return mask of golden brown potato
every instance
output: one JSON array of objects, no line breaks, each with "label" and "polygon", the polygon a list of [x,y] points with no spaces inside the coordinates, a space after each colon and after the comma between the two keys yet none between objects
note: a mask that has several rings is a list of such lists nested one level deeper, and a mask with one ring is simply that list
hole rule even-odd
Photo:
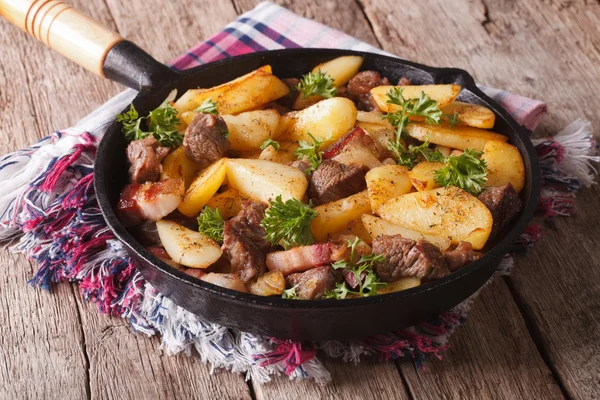
[{"label": "golden brown potato", "polygon": [[222,158],[211,165],[202,171],[191,184],[186,193],[183,200],[179,205],[178,208],[181,213],[189,217],[196,217],[200,211],[217,191],[224,182],[227,174],[227,158]]},{"label": "golden brown potato", "polygon": [[493,221],[489,209],[478,199],[459,188],[452,186],[448,186],[428,191],[410,193],[390,200],[379,207],[379,214],[385,220],[409,229],[426,234],[451,238],[453,244],[457,244],[461,241],[470,242],[475,250],[483,248],[491,232]]},{"label": "golden brown potato", "polygon": [[369,170],[365,176],[369,198],[371,206],[371,210],[376,213],[380,205],[392,198],[408,193],[412,190],[411,180],[409,177],[409,172],[406,167],[395,165],[385,165]]},{"label": "golden brown potato", "polygon": [[376,289],[377,294],[383,294],[395,292],[404,290],[419,286],[420,286],[420,280],[415,277],[405,277],[398,280],[391,282],[384,286]]},{"label": "golden brown potato", "polygon": [[334,86],[338,87],[346,84],[353,76],[357,74],[364,60],[363,57],[357,56],[342,56],[320,64],[313,68],[312,72],[315,73],[320,70],[330,76],[333,80]]},{"label": "golden brown potato", "polygon": [[390,236],[395,235],[401,235],[406,238],[417,241],[417,240],[424,239],[437,246],[443,251],[447,250],[451,245],[451,240],[447,237],[424,234],[392,223],[368,214],[361,215],[362,224],[372,238],[379,236],[386,235]]},{"label": "golden brown potato", "polygon": [[323,149],[353,129],[356,123],[357,110],[355,105],[351,100],[339,97],[326,99],[312,106],[300,111],[289,112],[282,117],[280,128],[281,132],[280,140],[285,141],[296,141],[303,140],[311,143],[312,141],[308,133],[312,134],[315,138],[324,142],[322,147]]},{"label": "golden brown potato", "polygon": [[372,241],[372,236],[364,225],[361,219],[357,219],[349,222],[348,224],[347,231],[352,234],[359,238],[367,244],[371,245]]},{"label": "golden brown potato", "polygon": [[179,264],[192,268],[206,268],[215,262],[221,257],[222,253],[221,246],[207,236],[197,231],[191,230],[172,221],[164,220],[160,220],[156,222],[157,230],[161,243],[170,257]]},{"label": "golden brown potato", "polygon": [[434,177],[435,171],[445,166],[445,163],[433,162],[421,162],[414,167],[409,173],[409,176],[413,186],[419,191],[431,190],[439,187]]},{"label": "golden brown potato", "polygon": [[[447,84],[440,85],[422,85],[396,86],[404,90],[402,94],[404,99],[415,98],[419,98],[422,91],[438,103],[440,108],[447,106],[453,102],[460,92],[461,88],[459,85]],[[372,89],[371,93],[376,103],[381,110],[385,112],[394,112],[399,110],[400,106],[388,103],[387,102],[389,99],[387,95],[388,91],[395,86],[380,86]]]},{"label": "golden brown potato", "polygon": [[195,101],[198,106],[202,105],[206,100],[210,99],[216,103],[219,97],[219,96],[231,88],[238,83],[244,80],[257,75],[268,75],[272,74],[272,70],[270,66],[266,65],[256,70],[237,78],[233,80],[198,93],[195,98]]},{"label": "golden brown potato", "polygon": [[454,101],[454,102],[442,108],[442,112],[447,115],[451,115],[456,112],[458,116],[458,121],[463,124],[474,127],[484,129],[490,129],[494,127],[495,119],[495,114],[489,109],[483,106],[475,104],[466,103],[458,101]]},{"label": "golden brown potato", "polygon": [[508,137],[497,133],[477,128],[466,126],[455,126],[451,128],[441,125],[430,125],[423,123],[409,123],[406,129],[409,136],[419,140],[449,147],[455,149],[473,149],[477,151],[482,151],[487,141],[492,140],[507,141]]},{"label": "golden brown potato", "polygon": [[276,139],[278,132],[278,128],[281,118],[278,112],[272,109],[260,110],[244,112],[237,115],[224,115],[222,116],[226,123],[229,133],[229,140],[232,150],[241,151],[258,150],[264,141],[270,138]]},{"label": "golden brown potato", "polygon": [[363,214],[371,212],[369,198],[366,190],[349,197],[315,207],[314,210],[317,211],[317,216],[312,222],[311,226],[312,232],[316,240],[320,242],[326,240],[329,234],[340,232],[347,228],[350,221],[357,219]]},{"label": "golden brown potato", "polygon": [[197,175],[201,168],[198,164],[192,161],[185,155],[185,151],[183,147],[179,147],[168,155],[162,162],[162,171],[160,177],[161,180],[171,179],[172,178],[180,178],[184,180],[186,189],[189,187]]},{"label": "golden brown potato", "polygon": [[178,99],[174,102],[174,107],[178,112],[178,116],[181,116],[184,112],[193,111],[202,104],[197,103],[196,99],[198,94],[202,93],[206,91],[206,89],[189,89]]},{"label": "golden brown potato", "polygon": [[276,100],[289,94],[289,87],[278,78],[273,75],[265,73],[258,73],[233,85],[232,87],[220,94],[217,100],[217,108],[220,115],[235,114],[255,109],[272,101]]},{"label": "golden brown potato", "polygon": [[218,210],[222,218],[227,219],[231,218],[238,214],[241,210],[243,201],[248,199],[248,197],[243,195],[236,190],[231,188],[221,193],[215,195],[208,201],[207,205],[212,208]]},{"label": "golden brown potato", "polygon": [[484,146],[482,158],[486,161],[488,170],[487,179],[485,186],[501,186],[510,183],[518,193],[523,189],[525,182],[525,170],[522,157],[518,149],[514,146],[504,142],[490,140]]}]

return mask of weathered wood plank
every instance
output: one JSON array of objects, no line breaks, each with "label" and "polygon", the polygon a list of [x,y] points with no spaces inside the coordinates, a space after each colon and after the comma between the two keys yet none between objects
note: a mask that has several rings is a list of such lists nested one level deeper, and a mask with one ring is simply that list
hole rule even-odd
[{"label": "weathered wood plank", "polygon": [[417,370],[411,362],[403,361],[400,366],[415,398],[422,399],[456,398],[473,399],[530,399],[534,398],[553,399],[561,398],[562,394],[550,371],[542,361],[506,285],[502,279],[497,279],[477,298],[469,315],[469,320],[466,325],[455,332],[450,341],[451,350],[444,354],[442,361],[428,361],[423,370]]},{"label": "weathered wood plank", "polygon": [[[600,83],[600,70],[589,66],[597,65],[600,58],[600,44],[598,32],[600,5],[596,2],[482,2],[464,1],[405,3],[400,7],[391,7],[397,3],[389,1],[366,1],[365,11],[385,49],[421,62],[442,66],[454,66],[467,69],[481,82],[545,100],[551,112],[539,129],[539,134],[552,134],[575,118],[582,117],[589,119],[598,127],[600,119],[595,111],[600,104],[591,87]],[[597,217],[593,211],[599,203],[598,189],[580,193],[577,203],[582,216],[548,223],[544,240],[538,244],[530,256],[520,261],[511,279],[517,299],[522,302],[531,327],[541,338],[540,348],[569,394],[574,397],[587,398],[600,392],[600,382],[597,378],[600,336],[597,321],[586,316],[596,315],[598,306],[597,283],[600,272],[590,266],[598,257]],[[580,252],[564,254],[555,244],[566,240]],[[473,317],[468,329],[475,332],[485,328]],[[403,24],[391,24],[392,19]]]}]

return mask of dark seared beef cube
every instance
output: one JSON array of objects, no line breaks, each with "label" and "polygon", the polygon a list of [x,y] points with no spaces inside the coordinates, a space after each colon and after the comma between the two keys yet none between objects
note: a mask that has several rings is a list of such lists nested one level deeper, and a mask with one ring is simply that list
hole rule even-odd
[{"label": "dark seared beef cube", "polygon": [[168,147],[162,147],[158,141],[151,135],[144,139],[133,141],[127,146],[127,156],[130,166],[129,171],[130,183],[144,183],[150,181],[154,182],[159,179],[162,168],[161,163],[164,158],[169,154],[170,150]]},{"label": "dark seared beef cube", "polygon": [[232,271],[236,273],[244,283],[263,274],[266,269],[266,258],[265,253],[271,250],[271,245],[265,239],[266,233],[260,224],[263,218],[267,206],[261,203],[257,203],[247,200],[243,204],[242,209],[238,215],[225,223],[224,231],[223,235],[224,239],[222,248],[230,260]]},{"label": "dark seared beef cube", "polygon": [[298,299],[309,300],[313,300],[322,298],[326,290],[333,290],[337,280],[336,275],[330,266],[321,266],[309,270],[305,272],[292,274],[286,277],[287,286],[296,286],[296,295]]},{"label": "dark seared beef cube", "polygon": [[470,242],[461,241],[455,249],[445,252],[444,255],[449,268],[451,271],[455,271],[461,268],[467,264],[480,258],[481,254],[473,250]]},{"label": "dark seared beef cube", "polygon": [[303,172],[304,172],[310,168],[311,167],[311,163],[307,160],[303,158],[303,159],[293,161],[293,162],[288,163],[288,165],[299,169]]},{"label": "dark seared beef cube", "polygon": [[509,182],[506,185],[502,186],[489,187],[482,193],[477,198],[484,203],[491,212],[493,219],[493,224],[491,237],[494,237],[516,217],[522,207],[522,203],[517,193]]},{"label": "dark seared beef cube", "polygon": [[391,282],[399,279],[403,277],[416,277],[422,280],[428,280],[440,278],[450,273],[447,263],[444,257],[438,247],[422,239],[416,242],[412,240],[404,238],[400,235],[396,235],[390,236],[384,235],[373,238],[373,254],[385,256],[385,261],[376,263],[374,267],[375,271],[382,281]]},{"label": "dark seared beef cube", "polygon": [[372,71],[361,71],[351,78],[348,84],[348,91],[351,95],[358,96],[368,94],[370,93],[370,90],[378,86],[385,85],[389,85],[389,80],[386,78],[381,76],[380,72]]},{"label": "dark seared beef cube", "polygon": [[317,205],[327,203],[348,197],[361,191],[366,188],[366,184],[363,169],[352,166],[343,164],[333,160],[326,160],[312,173],[309,184],[309,198]]},{"label": "dark seared beef cube", "polygon": [[186,130],[184,137],[183,144],[186,156],[191,160],[197,163],[203,168],[218,160],[224,156],[229,149],[230,144],[226,137],[227,130],[227,126],[224,120],[220,117],[210,114],[199,113],[193,120]]}]

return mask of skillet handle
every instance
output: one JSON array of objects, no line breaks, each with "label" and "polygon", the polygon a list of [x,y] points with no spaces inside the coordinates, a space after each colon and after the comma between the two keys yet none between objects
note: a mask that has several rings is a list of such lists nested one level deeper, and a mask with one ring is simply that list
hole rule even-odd
[{"label": "skillet handle", "polygon": [[0,0],[0,14],[12,23],[64,56],[97,75],[116,81],[137,90],[147,89],[161,82],[174,78],[176,74],[138,47],[84,14],[76,10],[72,6],[56,0]]}]

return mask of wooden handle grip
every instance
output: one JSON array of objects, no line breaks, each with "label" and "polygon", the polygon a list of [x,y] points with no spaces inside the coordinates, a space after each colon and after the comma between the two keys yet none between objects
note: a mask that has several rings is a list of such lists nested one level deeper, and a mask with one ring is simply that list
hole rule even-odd
[{"label": "wooden handle grip", "polygon": [[76,10],[72,6],[56,0],[0,0],[0,14],[11,22],[53,49],[90,71],[104,77],[102,69],[107,52],[117,43],[123,40],[123,38],[92,19]]}]

